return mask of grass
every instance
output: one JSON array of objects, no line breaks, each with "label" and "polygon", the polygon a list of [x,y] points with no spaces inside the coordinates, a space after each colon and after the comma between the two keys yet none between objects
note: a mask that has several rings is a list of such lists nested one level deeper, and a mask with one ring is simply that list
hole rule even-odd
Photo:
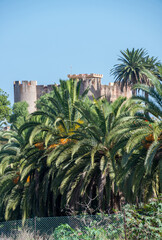
[{"label": "grass", "polygon": [[22,231],[21,231],[16,234],[18,236],[15,236],[11,237],[13,236],[8,237],[3,235],[0,236],[0,240],[54,240],[52,236],[46,236],[48,235],[41,236],[40,237],[37,233],[35,237],[35,233],[30,231],[31,230],[26,229]]}]

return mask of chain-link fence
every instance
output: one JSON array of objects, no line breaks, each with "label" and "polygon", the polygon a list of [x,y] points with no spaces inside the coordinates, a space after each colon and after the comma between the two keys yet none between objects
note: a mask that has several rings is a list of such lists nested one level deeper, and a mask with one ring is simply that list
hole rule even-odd
[{"label": "chain-link fence", "polygon": [[[99,214],[97,215],[74,216],[70,216],[50,217],[40,218],[36,217],[31,219],[27,219],[23,224],[21,220],[10,221],[4,222],[0,222],[0,240],[12,239],[16,239],[23,231],[32,233],[31,240],[36,239],[42,239],[44,240],[49,239],[53,240],[68,239],[85,239],[77,237],[79,238],[72,237],[72,233],[76,232],[78,236],[83,234],[90,235],[94,235],[92,231],[96,231],[100,236],[100,229],[104,235],[104,230],[109,238],[104,239],[125,239],[124,234],[124,219],[122,214],[115,214],[106,216],[106,215]],[[63,238],[62,237],[65,233],[71,236],[71,238],[67,237]],[[59,233],[54,235],[54,233],[57,228]],[[22,237],[22,238],[17,238],[22,240],[28,240]],[[100,239],[98,238],[92,238],[95,239]],[[61,234],[61,237],[58,235]]]},{"label": "chain-link fence", "polygon": [[21,220],[10,221],[4,222],[0,222],[0,240],[92,240],[123,240],[121,239],[130,240],[138,240],[150,239],[148,240],[162,239],[162,217],[160,208],[159,208],[155,215],[155,211],[146,213],[138,211],[128,210],[123,209],[123,211],[115,214],[111,214],[107,215],[101,213],[96,215],[65,216],[55,217],[48,217],[42,218],[36,217],[31,219],[27,219],[23,224]]}]

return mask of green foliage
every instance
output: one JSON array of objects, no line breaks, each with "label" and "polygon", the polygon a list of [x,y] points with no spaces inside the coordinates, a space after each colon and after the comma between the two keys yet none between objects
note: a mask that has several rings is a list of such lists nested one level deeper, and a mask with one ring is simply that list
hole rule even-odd
[{"label": "green foliage", "polygon": [[[0,232],[13,237],[10,239],[33,239],[68,240],[84,240],[99,239],[108,240],[125,239],[125,237],[129,240],[139,240],[148,239],[152,240],[157,239],[161,240],[162,234],[162,198],[158,197],[160,198],[155,199],[151,199],[147,204],[142,204],[138,207],[134,205],[124,205],[122,211],[118,211],[114,214],[107,214],[99,213],[95,215],[89,215],[85,214],[72,216],[67,216],[48,218],[36,218],[26,220],[24,228],[21,220],[16,221],[12,221],[0,223]],[[52,230],[53,229],[55,230],[51,236]],[[18,231],[13,232],[16,228]],[[5,239],[5,236],[2,237]]]},{"label": "green foliage", "polygon": [[131,208],[128,204],[125,208],[126,216],[126,230],[128,239],[132,240],[141,239],[141,240],[146,239],[161,239],[162,237],[162,198],[159,197],[158,199],[154,199],[147,204],[143,204],[138,208],[135,206],[131,206]]},{"label": "green foliage", "polygon": [[127,49],[124,51],[120,51],[121,55],[118,59],[119,63],[114,65],[114,66],[111,70],[111,74],[115,77],[115,81],[120,85],[121,89],[123,89],[123,87],[131,86],[131,88],[134,84],[141,83],[142,83],[150,85],[149,78],[148,80],[147,74],[150,73],[157,75],[158,71],[158,68],[157,68],[160,64],[161,63],[157,60],[158,59],[153,57],[149,57],[146,50],[141,48],[142,49],[136,49],[135,51],[134,47],[132,50]]},{"label": "green foliage", "polygon": [[111,154],[115,157],[120,154],[121,158],[121,168],[119,169],[117,179],[119,187],[127,201],[132,203],[146,201],[152,196],[158,196],[161,191],[161,185],[162,181],[161,174],[161,157],[160,159],[162,142],[162,126],[161,122],[162,116],[161,108],[162,90],[162,86],[159,80],[151,74],[148,74],[148,77],[153,86],[147,86],[143,84],[138,84],[133,87],[136,89],[141,90],[147,93],[148,98],[141,96],[133,96],[131,100],[132,104],[136,104],[136,113],[121,116],[121,114],[109,136],[110,141],[114,144]]},{"label": "green foliage", "polygon": [[105,226],[97,227],[93,226],[93,225],[90,227],[85,227],[81,229],[75,229],[71,228],[68,224],[65,224],[61,225],[55,230],[53,235],[55,240],[77,240],[81,239],[88,240],[94,239],[98,240],[103,239],[103,240],[114,239],[120,239],[121,235],[120,230],[112,229],[106,229]]},{"label": "green foliage", "polygon": [[19,127],[24,123],[26,119],[29,114],[28,110],[28,106],[27,102],[16,102],[18,103],[14,103],[12,110],[12,113],[10,117],[10,123],[18,127]]},{"label": "green foliage", "polygon": [[[39,110],[33,113],[26,119],[27,113],[27,105],[15,103],[12,116],[13,126],[12,131],[0,132],[0,138],[2,142],[0,149],[0,211],[2,218],[6,220],[20,218],[24,219],[35,216],[44,217],[66,214],[72,211],[76,214],[82,213],[95,214],[101,211],[105,213],[114,212],[114,209],[121,209],[121,199],[128,203],[136,203],[147,202],[153,196],[157,196],[161,193],[162,171],[162,165],[160,157],[162,140],[161,135],[162,130],[161,119],[161,82],[151,74],[146,76],[152,86],[140,85],[135,85],[134,89],[139,89],[147,93],[148,97],[139,96],[128,99],[121,97],[112,103],[104,99],[90,101],[86,96],[87,90],[81,97],[79,93],[81,82],[76,80],[60,81],[60,86],[54,86],[52,94],[44,96],[39,102]],[[116,229],[110,231],[115,234]]]},{"label": "green foliage", "polygon": [[11,112],[10,103],[8,99],[8,96],[6,92],[4,92],[1,88],[0,91],[0,124],[2,121],[9,120],[9,116]]},{"label": "green foliage", "polygon": [[[101,218],[92,221],[90,226],[87,221],[87,226],[85,226],[73,228],[66,224],[61,225],[55,229],[53,236],[54,236],[54,239],[59,239],[63,240],[67,239],[71,240],[76,239],[76,240],[83,239],[89,240],[94,239],[115,239],[125,239],[125,233],[128,240],[134,240],[138,239],[141,240],[148,239],[152,240],[157,239],[161,239],[162,235],[162,203],[160,199],[155,199],[151,201],[147,204],[143,205],[138,208],[135,206],[126,205],[124,208],[125,214],[125,223],[124,220],[124,215],[119,212],[113,216],[102,215]],[[84,216],[80,218],[81,222],[83,217],[85,223]]]}]

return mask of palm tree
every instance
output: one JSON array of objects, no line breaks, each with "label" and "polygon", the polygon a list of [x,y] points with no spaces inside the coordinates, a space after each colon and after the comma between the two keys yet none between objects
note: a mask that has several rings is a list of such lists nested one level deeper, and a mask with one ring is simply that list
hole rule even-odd
[{"label": "palm tree", "polygon": [[[21,181],[23,181],[30,176],[30,186],[33,186],[33,190],[29,194],[29,199],[33,200],[34,185],[36,188],[37,195],[35,201],[37,202],[36,207],[35,214],[41,216],[47,216],[59,214],[58,208],[55,204],[55,195],[53,189],[53,180],[55,176],[54,173],[48,165],[46,159],[50,152],[53,152],[57,146],[61,146],[65,145],[69,141],[68,137],[73,135],[73,131],[75,130],[82,124],[81,115],[74,106],[74,104],[77,100],[80,101],[84,99],[88,91],[87,89],[82,96],[79,94],[80,90],[80,86],[81,82],[77,82],[76,80],[70,80],[66,81],[60,81],[60,87],[54,86],[53,93],[44,97],[44,98],[39,101],[39,106],[40,110],[37,111],[32,114],[30,120],[21,126],[19,130],[20,134],[25,131],[29,138],[29,144],[26,145],[27,151],[25,151],[25,157],[24,161],[20,164],[21,170]],[[89,99],[85,100],[89,102]]]},{"label": "palm tree", "polygon": [[61,146],[60,145],[48,154],[47,161],[48,165],[53,169],[52,171],[55,175],[53,182],[53,189],[56,198],[61,192],[61,203],[64,208],[68,203],[70,208],[78,211],[82,209],[83,210],[79,203],[82,202],[87,206],[90,199],[91,201],[89,208],[94,209],[94,213],[98,209],[107,211],[111,208],[116,208],[120,209],[120,198],[118,188],[116,184],[115,177],[117,170],[117,163],[118,159],[112,160],[110,153],[112,147],[108,142],[108,137],[115,123],[116,119],[121,112],[125,98],[120,98],[110,105],[106,100],[98,101],[94,100],[94,103],[90,105],[85,102],[77,102],[74,104],[83,117],[84,123],[76,130],[72,136],[69,136],[70,141],[66,144]]},{"label": "palm tree", "polygon": [[22,150],[25,145],[25,141],[24,137],[19,135],[17,131],[16,130],[14,131],[4,132],[3,135],[4,138],[8,139],[7,143],[2,146],[0,153],[0,195],[3,196],[2,199],[3,209],[2,207],[3,213],[5,212],[5,218],[7,219],[16,217],[20,217],[20,203],[21,195],[23,190],[20,183],[20,168],[19,170],[20,163],[20,159],[24,158],[22,151]]},{"label": "palm tree", "polygon": [[[7,143],[2,146],[0,153],[0,181],[1,209],[1,214],[5,220],[22,218],[24,220],[29,217],[36,216],[44,216],[46,213],[46,208],[43,209],[42,200],[43,197],[42,194],[38,194],[38,188],[42,183],[38,177],[38,170],[40,173],[41,177],[45,175],[47,167],[42,157],[43,154],[43,149],[41,152],[38,147],[32,146],[28,143],[28,133],[29,132],[25,131],[21,134],[15,129],[9,132],[4,132],[3,137],[4,139],[8,139]],[[42,158],[42,162],[37,162],[36,159],[40,159]],[[37,183],[39,179],[40,183]]]},{"label": "palm tree", "polygon": [[160,63],[158,67],[156,68],[158,68],[158,72],[157,76],[160,81],[162,81],[162,63]]},{"label": "palm tree", "polygon": [[[86,91],[81,95],[80,96],[80,91],[81,81],[73,80],[75,79],[71,79],[67,81],[60,80],[60,84],[59,86],[55,86],[54,85],[52,94],[45,96],[40,100],[38,105],[40,110],[37,111],[31,114],[31,120],[22,126],[21,125],[20,131],[22,131],[27,128],[32,127],[32,123],[33,124],[34,130],[32,134],[31,139],[38,134],[43,131],[49,133],[49,128],[54,133],[55,131],[55,135],[57,135],[56,131],[60,131],[68,133],[71,128],[73,128],[74,122],[79,119],[80,119],[80,116],[78,112],[74,106],[74,103],[79,100],[83,100],[87,96],[88,90],[84,90]],[[50,139],[50,137],[48,134],[48,139]],[[47,127],[48,125],[48,129],[47,131]],[[47,141],[46,144],[47,146]]]},{"label": "palm tree", "polygon": [[[125,87],[130,86],[131,88],[134,84],[141,83],[150,84],[149,80],[147,77],[148,70],[154,73],[156,72],[155,69],[159,62],[158,62],[156,58],[150,58],[147,53],[145,49],[139,49],[135,50],[134,47],[132,50],[126,49],[126,51],[120,51],[121,55],[117,60],[121,62],[119,64],[115,64],[113,68],[111,69],[111,73],[115,78],[115,82],[117,82],[120,86],[122,90],[124,86]],[[133,94],[135,94],[135,90],[133,90]]]},{"label": "palm tree", "polygon": [[145,163],[144,163],[146,170],[146,174],[150,175],[152,173],[157,173],[159,178],[159,192],[162,193],[162,162],[161,158],[162,154],[162,85],[160,81],[154,76],[151,74],[147,75],[153,86],[146,86],[142,84],[138,84],[134,86],[135,89],[139,89],[147,93],[149,97],[148,99],[143,98],[145,97],[139,96],[138,99],[143,101],[146,105],[145,112],[149,113],[150,121],[149,127],[150,127],[152,132],[146,137],[146,141],[148,141],[148,150],[145,159]]},{"label": "palm tree", "polygon": [[[120,188],[125,194],[126,199],[130,201],[135,202],[137,196],[139,201],[148,200],[150,196],[154,194],[158,195],[162,190],[161,181],[162,183],[161,168],[161,162],[162,132],[162,123],[161,125],[162,113],[161,108],[162,86],[158,79],[152,75],[152,74],[148,75],[149,79],[154,86],[147,86],[143,84],[138,84],[133,87],[135,88],[144,91],[148,94],[148,99],[142,96],[133,97],[131,100],[138,106],[138,111],[136,111],[135,115],[131,115],[122,117],[116,122],[116,125],[110,135],[110,143],[112,139],[116,144],[115,148],[113,151],[113,155],[118,152],[122,152],[122,167],[121,172],[118,176]],[[123,190],[126,189],[126,192]]]}]

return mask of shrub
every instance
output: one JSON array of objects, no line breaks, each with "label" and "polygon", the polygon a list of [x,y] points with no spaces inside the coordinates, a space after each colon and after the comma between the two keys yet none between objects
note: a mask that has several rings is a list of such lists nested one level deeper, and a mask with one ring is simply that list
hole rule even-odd
[{"label": "shrub", "polygon": [[161,198],[157,199],[155,199],[151,201],[147,204],[143,204],[139,207],[138,208],[134,206],[127,205],[125,206],[126,220],[126,226],[127,238],[132,240],[141,239],[143,240],[146,239],[152,240],[157,239],[162,239],[162,205]]}]

